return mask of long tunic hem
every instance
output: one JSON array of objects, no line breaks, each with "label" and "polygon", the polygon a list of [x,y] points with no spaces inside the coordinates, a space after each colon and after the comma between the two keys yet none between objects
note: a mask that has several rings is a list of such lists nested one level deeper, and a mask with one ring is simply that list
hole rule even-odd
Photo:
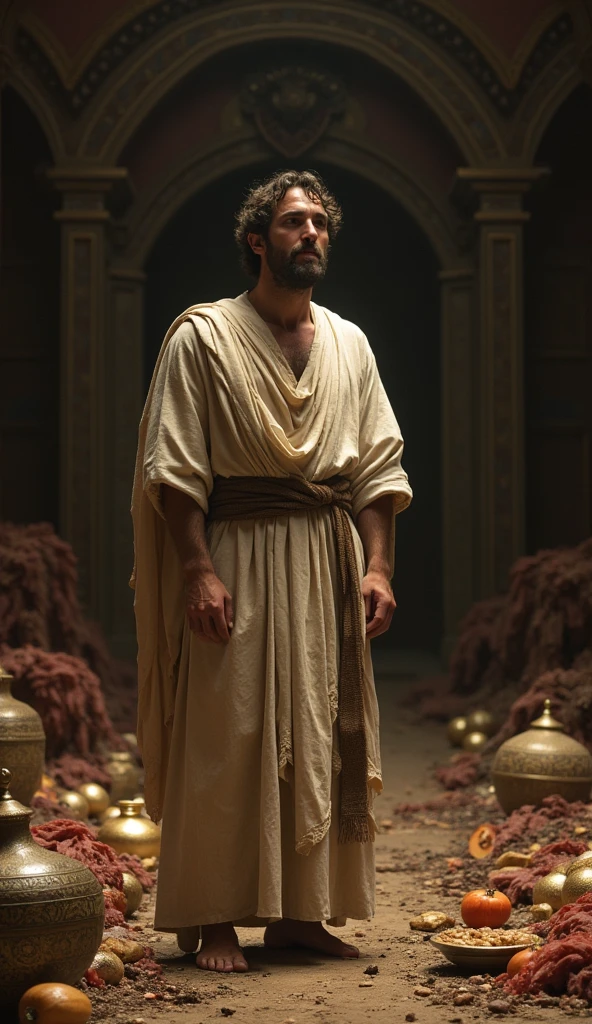
[{"label": "long tunic hem", "polygon": [[238,927],[265,927],[269,924],[284,918],[305,921],[320,921],[335,927],[343,927],[348,919],[353,920],[365,921],[374,917],[375,909],[373,905],[364,909],[355,908],[355,912],[351,912],[351,908],[341,913],[321,912],[316,914],[313,912],[305,917],[287,912],[277,915],[263,915],[257,909],[236,915],[229,912],[204,917],[197,925],[194,920],[179,923],[175,926],[161,924],[156,921],[154,926],[156,931],[171,933],[175,933],[183,929],[231,922]]}]

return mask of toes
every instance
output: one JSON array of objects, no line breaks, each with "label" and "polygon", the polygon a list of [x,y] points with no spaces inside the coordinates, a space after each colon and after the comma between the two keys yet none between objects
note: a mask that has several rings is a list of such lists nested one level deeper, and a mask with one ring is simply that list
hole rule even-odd
[{"label": "toes", "polygon": [[233,961],[233,967],[234,971],[239,972],[244,972],[248,971],[248,965],[245,959],[241,956],[242,957],[235,957]]},{"label": "toes", "polygon": [[344,957],[351,958],[359,958],[359,952],[358,948],[352,945],[345,944],[343,952]]},{"label": "toes", "polygon": [[216,970],[216,966],[217,960],[213,957],[209,957],[207,961],[207,966],[209,970],[214,971]]}]

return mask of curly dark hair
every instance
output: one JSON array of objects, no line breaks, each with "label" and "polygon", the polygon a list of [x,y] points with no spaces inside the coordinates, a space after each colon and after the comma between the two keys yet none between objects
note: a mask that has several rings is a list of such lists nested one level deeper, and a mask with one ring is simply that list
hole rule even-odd
[{"label": "curly dark hair", "polygon": [[254,182],[236,215],[235,237],[240,253],[241,266],[249,275],[258,278],[260,271],[260,257],[252,250],[247,237],[251,233],[259,234],[267,239],[269,227],[278,204],[291,188],[302,188],[309,198],[319,200],[328,215],[328,231],[330,243],[335,238],[342,224],[342,210],[334,196],[330,193],[321,176],[313,170],[280,170],[263,182]]}]

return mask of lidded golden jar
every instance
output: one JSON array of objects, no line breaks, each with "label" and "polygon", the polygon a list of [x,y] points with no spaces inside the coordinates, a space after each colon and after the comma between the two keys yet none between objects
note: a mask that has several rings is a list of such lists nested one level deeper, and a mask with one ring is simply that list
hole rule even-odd
[{"label": "lidded golden jar", "polygon": [[143,801],[135,800],[120,800],[118,804],[121,813],[119,817],[108,819],[101,827],[98,833],[98,839],[110,846],[118,853],[124,853],[135,854],[141,858],[160,856],[161,831],[159,826],[143,815],[144,807]]},{"label": "lidded golden jar", "polygon": [[110,802],[113,806],[123,799],[132,799],[138,792],[141,772],[132,753],[128,751],[122,752],[117,751],[109,753],[107,763],[107,769],[112,781],[110,792]]},{"label": "lidded golden jar", "polygon": [[584,746],[565,734],[563,725],[551,716],[551,701],[545,699],[543,715],[532,722],[528,730],[509,739],[501,745],[495,756],[492,768],[492,779],[498,800],[504,811],[508,814],[519,807],[528,804],[539,805],[545,796],[557,794],[569,801],[588,800],[592,783],[592,756]]},{"label": "lidded golden jar", "polygon": [[11,772],[13,781],[11,786],[15,799],[28,806],[34,794],[40,786],[45,757],[45,735],[41,719],[38,713],[27,704],[14,698],[11,693],[11,677],[0,665],[0,765],[6,766]]},{"label": "lidded golden jar", "polygon": [[0,771],[0,1005],[15,1004],[29,987],[46,982],[59,982],[75,986],[90,965],[102,940],[104,917],[104,899],[101,885],[89,869],[75,859],[55,853],[36,843],[29,829],[30,810],[12,798],[8,790],[12,774],[3,767]]}]

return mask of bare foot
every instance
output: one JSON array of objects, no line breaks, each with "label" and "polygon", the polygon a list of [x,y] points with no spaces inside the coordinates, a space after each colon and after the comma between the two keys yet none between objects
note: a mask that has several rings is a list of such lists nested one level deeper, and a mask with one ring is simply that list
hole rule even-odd
[{"label": "bare foot", "polygon": [[238,942],[237,936],[232,924],[228,923],[202,926],[202,938],[200,950],[195,962],[200,969],[226,973],[248,971],[248,966]]},{"label": "bare foot", "polygon": [[267,925],[263,941],[268,948],[304,947],[329,956],[344,958],[359,958],[359,950],[353,945],[346,943],[327,931],[320,922],[307,922],[288,919],[284,919]]}]

